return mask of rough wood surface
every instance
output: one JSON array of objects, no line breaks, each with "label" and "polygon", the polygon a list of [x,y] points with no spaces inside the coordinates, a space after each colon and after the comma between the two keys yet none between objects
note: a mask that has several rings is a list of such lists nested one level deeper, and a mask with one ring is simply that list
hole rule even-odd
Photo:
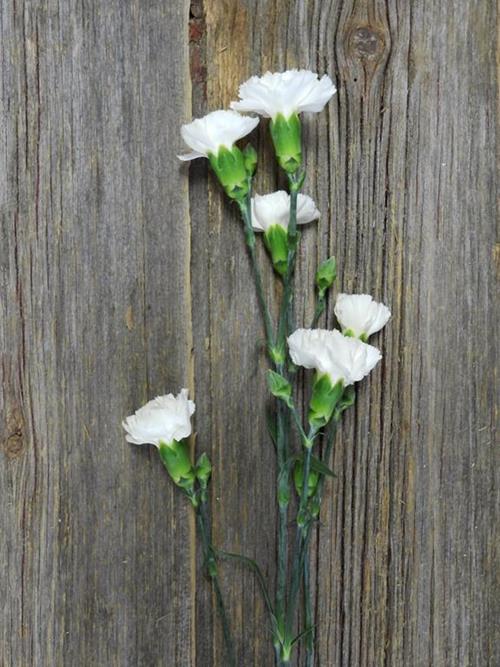
[{"label": "rough wood surface", "polygon": [[[333,458],[337,477],[329,486],[314,543],[314,572],[319,637],[317,663],[323,667],[492,666],[500,664],[498,560],[499,476],[495,445],[495,359],[498,352],[494,286],[499,254],[495,241],[496,76],[495,63],[495,7],[489,1],[310,0],[96,1],[3,0],[0,11],[1,157],[0,339],[1,343],[0,517],[0,666],[12,667],[139,665],[218,667],[224,664],[220,631],[211,621],[213,601],[200,574],[193,523],[184,501],[172,490],[154,453],[125,444],[119,421],[152,395],[186,385],[196,390],[196,448],[209,450],[216,466],[212,495],[216,540],[221,546],[256,557],[272,581],[275,543],[274,461],[263,418],[265,400],[261,326],[238,216],[222,197],[202,160],[188,168],[177,165],[179,123],[234,100],[238,83],[257,71],[297,66],[330,73],[340,90],[323,114],[306,120],[307,187],[323,214],[320,223],[305,230],[298,266],[301,286],[296,320],[308,323],[312,311],[311,284],[317,262],[331,253],[337,255],[341,290],[369,291],[392,306],[394,318],[377,341],[385,360],[359,390],[356,410],[346,418]],[[234,619],[239,666],[272,666],[268,628],[254,577],[237,566],[225,565],[222,578]],[[265,122],[254,137],[263,155],[257,184],[261,193],[281,183],[268,149]],[[268,288],[273,304],[280,294]]]}]

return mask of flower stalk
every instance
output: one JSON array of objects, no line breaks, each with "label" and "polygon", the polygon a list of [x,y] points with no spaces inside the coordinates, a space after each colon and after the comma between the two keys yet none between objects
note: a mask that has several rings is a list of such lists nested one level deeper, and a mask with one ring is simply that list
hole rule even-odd
[{"label": "flower stalk", "polygon": [[[231,103],[231,110],[216,110],[181,127],[181,135],[192,152],[179,156],[183,162],[205,157],[229,200],[237,203],[242,217],[245,242],[250,256],[258,304],[261,312],[270,367],[267,372],[268,387],[275,399],[269,429],[277,457],[276,497],[278,506],[276,587],[273,600],[257,562],[245,556],[219,550],[213,545],[208,506],[208,488],[213,465],[204,452],[193,464],[187,439],[192,431],[191,419],[196,407],[184,388],[177,396],[170,394],[153,399],[123,422],[130,444],[154,444],[173,483],[186,495],[193,507],[206,573],[211,583],[223,633],[226,656],[224,665],[237,666],[229,616],[225,606],[219,581],[218,560],[240,561],[254,573],[269,615],[277,667],[289,666],[295,645],[303,639],[306,647],[306,667],[314,666],[315,621],[312,603],[309,551],[314,526],[320,512],[326,477],[335,477],[329,466],[337,426],[344,411],[354,402],[353,385],[367,376],[381,359],[380,351],[366,342],[388,322],[390,310],[367,294],[338,294],[334,309],[340,330],[316,328],[326,309],[327,294],[336,280],[337,267],[333,256],[321,263],[315,275],[316,302],[310,329],[294,329],[294,298],[297,255],[301,236],[297,227],[317,220],[321,216],[313,200],[301,192],[304,182],[301,112],[319,113],[337,91],[330,78],[303,69],[252,77],[239,87],[239,100]],[[250,142],[242,149],[236,143],[251,133],[259,123],[259,116],[268,117],[276,160],[287,176],[288,190],[252,196],[252,183],[259,156]],[[274,318],[266,299],[266,288],[257,255],[258,237],[262,241],[273,268],[273,275],[281,284],[281,302]],[[300,409],[294,399],[299,367],[315,371],[307,413]],[[294,489],[296,493],[295,539],[289,540],[289,517]],[[303,596],[304,628],[296,628],[301,589]],[[325,448],[321,459],[312,451],[321,432]],[[292,438],[291,423],[295,423],[299,439]]]}]

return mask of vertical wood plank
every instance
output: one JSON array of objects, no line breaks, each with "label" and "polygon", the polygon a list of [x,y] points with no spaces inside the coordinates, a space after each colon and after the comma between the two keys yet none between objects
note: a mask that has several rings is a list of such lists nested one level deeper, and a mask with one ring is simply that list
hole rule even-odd
[{"label": "vertical wood plank", "polygon": [[156,456],[145,448],[135,448],[125,443],[120,420],[153,395],[191,383],[190,231],[186,177],[175,169],[174,138],[189,98],[187,2],[48,2],[4,2],[2,9],[2,232],[2,415],[2,536],[0,558],[2,573],[1,665],[141,665],[192,664],[195,654],[193,636],[192,528],[184,501],[174,492]]},{"label": "vertical wood plank", "polygon": [[[206,3],[207,43],[207,111],[223,106],[236,96],[238,84],[254,72],[298,66],[331,73],[340,90],[324,114],[305,121],[309,169],[305,190],[315,197],[324,215],[318,227],[305,230],[298,268],[302,285],[311,285],[316,262],[334,252],[340,267],[339,290],[370,292],[391,305],[395,317],[377,341],[386,356],[381,366],[359,390],[357,407],[344,423],[333,464],[339,476],[330,488],[315,545],[319,645],[318,665],[494,664],[493,599],[490,592],[494,537],[491,526],[498,509],[494,495],[492,418],[494,349],[493,327],[494,177],[494,11],[487,3],[455,4],[380,2],[220,2]],[[218,474],[235,481],[235,460],[248,469],[246,440],[250,428],[259,434],[250,464],[266,466],[267,474],[255,476],[245,498],[242,484],[216,491],[223,506],[216,519],[223,544],[255,550],[255,525],[247,517],[259,516],[262,501],[272,508],[268,486],[274,474],[262,411],[249,396],[262,396],[262,379],[252,373],[263,367],[247,357],[260,330],[256,328],[253,289],[235,230],[238,223],[213,186],[209,206],[211,255],[227,260],[225,273],[216,259],[210,275],[216,289],[209,294],[212,340],[219,340],[217,357],[212,357],[212,383],[224,376],[224,386],[211,392],[217,443],[225,441]],[[270,654],[260,647],[261,635],[244,574],[233,600],[245,647],[241,649],[241,664],[272,664]],[[274,537],[267,516],[255,552],[263,560]],[[310,295],[300,295],[296,314],[300,323],[309,322],[312,305]],[[281,181],[272,167],[270,176],[258,176],[259,189],[274,189]],[[241,527],[232,543],[228,522]],[[242,389],[240,379],[250,372],[251,378]],[[258,144],[268,140],[261,126]],[[331,305],[326,322],[333,325]],[[269,286],[270,301],[277,296]]]},{"label": "vertical wood plank", "polygon": [[[495,132],[494,7],[486,2],[404,3],[397,0],[275,0],[87,3],[28,0],[4,3],[1,12],[1,220],[4,243],[0,251],[1,363],[0,490],[2,506],[0,663],[7,665],[222,665],[223,646],[209,589],[194,570],[201,565],[189,512],[151,452],[126,445],[119,425],[122,417],[156,394],[185,385],[196,386],[198,449],[209,449],[215,465],[212,493],[216,542],[255,557],[273,582],[275,540],[274,455],[265,430],[262,331],[238,215],[224,200],[202,160],[190,166],[189,193],[186,169],[175,164],[180,120],[228,105],[247,76],[267,70],[302,66],[332,75],[340,91],[324,113],[304,120],[308,175],[305,188],[323,213],[320,223],[305,229],[297,268],[303,287],[297,305],[297,321],[306,324],[312,313],[311,285],[318,260],[336,254],[342,291],[369,291],[392,306],[394,320],[376,340],[386,357],[359,392],[357,406],[344,423],[333,461],[338,477],[330,484],[312,548],[319,636],[318,665],[494,665],[500,658],[495,626],[498,592],[495,570],[498,475],[494,460],[495,264]],[[269,630],[253,575],[234,565],[223,566],[223,583],[232,613],[240,665],[272,665]],[[265,123],[253,137],[263,156],[256,186],[261,193],[284,185],[273,163]],[[273,308],[278,298],[268,266],[264,274]],[[331,304],[325,322],[333,325]]]}]

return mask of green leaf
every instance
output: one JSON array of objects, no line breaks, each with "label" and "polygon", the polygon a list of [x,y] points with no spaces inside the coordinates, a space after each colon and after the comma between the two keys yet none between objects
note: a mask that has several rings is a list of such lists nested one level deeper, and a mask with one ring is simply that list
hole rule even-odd
[{"label": "green leaf", "polygon": [[288,380],[279,374],[269,369],[267,372],[267,381],[270,392],[277,398],[284,401],[290,407],[294,404],[291,397],[292,393],[292,387]]},{"label": "green leaf", "polygon": [[317,473],[325,476],[334,477],[338,476],[327,466],[318,458],[312,454],[311,461],[311,469]]}]

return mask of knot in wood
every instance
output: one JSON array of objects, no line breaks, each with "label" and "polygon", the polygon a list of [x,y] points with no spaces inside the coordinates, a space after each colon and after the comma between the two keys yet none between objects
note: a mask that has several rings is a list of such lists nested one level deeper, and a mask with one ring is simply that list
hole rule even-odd
[{"label": "knot in wood", "polygon": [[19,457],[23,452],[24,448],[24,444],[22,436],[17,433],[8,437],[4,444],[4,448],[5,454],[8,459],[14,459]]},{"label": "knot in wood", "polygon": [[352,29],[350,40],[350,50],[353,55],[359,58],[372,60],[377,59],[381,56],[384,50],[385,43],[381,34],[376,30],[369,26],[359,26]]}]

